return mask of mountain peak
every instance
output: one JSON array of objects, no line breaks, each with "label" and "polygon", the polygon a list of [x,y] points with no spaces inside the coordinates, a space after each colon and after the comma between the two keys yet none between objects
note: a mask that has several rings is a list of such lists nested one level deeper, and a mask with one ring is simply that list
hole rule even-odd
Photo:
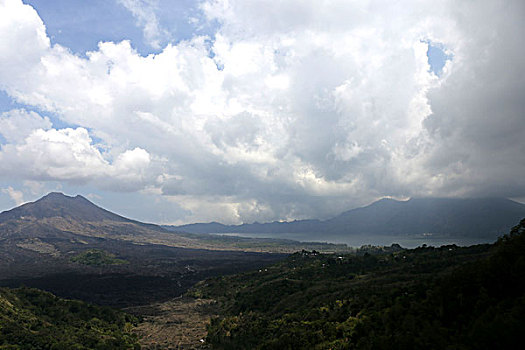
[{"label": "mountain peak", "polygon": [[51,192],[49,193],[41,198],[41,199],[46,198],[52,198],[56,197],[57,198],[62,197],[66,197],[73,198],[70,196],[68,196],[61,192]]},{"label": "mountain peak", "polygon": [[61,192],[51,192],[46,195],[42,197],[36,201],[34,202],[46,201],[50,200],[57,201],[61,201],[74,199],[77,197],[69,196]]},{"label": "mountain peak", "polygon": [[38,200],[36,202],[44,200],[57,200],[61,201],[68,200],[80,200],[87,201],[91,203],[90,201],[81,195],[71,196],[65,194],[61,192],[51,192],[46,195],[42,197]]}]

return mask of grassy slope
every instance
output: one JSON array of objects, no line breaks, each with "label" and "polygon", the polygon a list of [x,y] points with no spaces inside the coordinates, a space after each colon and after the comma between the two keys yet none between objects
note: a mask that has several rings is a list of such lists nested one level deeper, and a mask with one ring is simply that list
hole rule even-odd
[{"label": "grassy slope", "polygon": [[306,253],[298,253],[268,269],[234,276],[211,279],[195,286],[192,295],[217,299],[221,317],[213,319],[208,331],[208,342],[217,349],[477,349],[510,348],[515,341],[525,341],[525,268],[525,219],[512,232],[493,245],[482,245],[463,248],[452,246],[437,248],[421,248],[386,254],[357,256],[353,255],[338,256]]},{"label": "grassy slope", "polygon": [[115,255],[99,249],[90,249],[79,254],[75,256],[70,259],[71,261],[86,265],[96,266],[107,265],[116,265],[127,264],[128,262],[122,259],[115,258]]},{"label": "grassy slope", "polygon": [[132,324],[136,321],[133,317],[110,308],[93,306],[79,301],[66,300],[56,297],[52,294],[35,289],[24,288],[14,289],[0,288],[0,349],[131,349],[138,348],[135,336],[131,334]]}]

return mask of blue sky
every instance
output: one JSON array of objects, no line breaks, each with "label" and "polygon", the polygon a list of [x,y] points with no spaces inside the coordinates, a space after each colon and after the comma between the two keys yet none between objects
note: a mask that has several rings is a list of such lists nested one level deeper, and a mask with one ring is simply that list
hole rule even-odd
[{"label": "blue sky", "polygon": [[140,220],[163,223],[184,223],[211,220],[230,223],[328,217],[386,196],[401,199],[417,196],[463,197],[478,196],[525,197],[525,182],[514,175],[524,169],[523,113],[523,79],[508,72],[521,69],[522,49],[514,44],[524,23],[522,2],[512,0],[504,7],[489,1],[457,7],[451,2],[423,3],[415,1],[389,2],[330,0],[321,9],[316,1],[187,1],[143,0],[87,1],[1,0],[0,5],[0,193],[0,210],[38,198],[52,189],[82,195],[111,210]]},{"label": "blue sky", "polygon": [[441,45],[437,43],[428,42],[428,47],[427,54],[430,71],[439,76],[441,75],[444,67],[447,62],[453,60],[453,54],[446,54],[446,48]]},{"label": "blue sky", "polygon": [[[57,43],[66,47],[78,55],[83,55],[88,51],[93,51],[97,50],[98,43],[102,41],[115,41],[130,40],[134,48],[143,55],[160,52],[160,49],[154,49],[145,41],[142,30],[133,15],[123,4],[116,1],[93,0],[87,1],[53,0],[24,0],[24,3],[29,4],[35,8],[46,25],[48,35],[53,43]],[[158,17],[160,26],[166,30],[169,36],[162,39],[162,44],[173,43],[191,38],[195,33],[202,34],[210,33],[209,28],[200,28],[199,23],[190,23],[190,18],[198,18],[200,13],[197,7],[198,2],[190,0],[168,1],[153,2],[159,9],[156,13]]]}]

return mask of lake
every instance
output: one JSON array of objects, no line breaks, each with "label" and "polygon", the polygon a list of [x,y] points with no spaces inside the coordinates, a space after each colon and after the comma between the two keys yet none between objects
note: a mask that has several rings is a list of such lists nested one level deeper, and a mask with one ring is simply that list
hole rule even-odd
[{"label": "lake", "polygon": [[326,234],[316,235],[305,233],[212,233],[216,235],[255,238],[263,238],[286,239],[304,242],[316,242],[339,243],[347,244],[348,246],[357,247],[368,244],[373,245],[389,246],[395,242],[406,248],[414,248],[423,245],[438,247],[444,245],[455,244],[459,246],[467,246],[485,243],[494,243],[495,239],[486,238],[454,237],[433,234],[417,235],[386,235],[382,236],[354,235],[343,236],[339,235],[328,235]]}]

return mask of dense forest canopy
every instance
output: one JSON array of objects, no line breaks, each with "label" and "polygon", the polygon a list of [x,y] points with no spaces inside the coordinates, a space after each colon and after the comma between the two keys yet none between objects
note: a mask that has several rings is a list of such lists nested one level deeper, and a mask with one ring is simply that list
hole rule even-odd
[{"label": "dense forest canopy", "polygon": [[375,254],[365,253],[360,256],[353,254],[338,256],[305,251],[294,254],[284,261],[266,269],[234,276],[213,278],[199,284],[191,291],[194,296],[218,299],[219,316],[211,321],[207,340],[215,349],[485,349],[508,348],[525,340],[523,332],[525,327],[525,219],[494,245],[428,247]]},{"label": "dense forest canopy", "polygon": [[0,288],[0,349],[50,349],[54,350],[89,349],[139,349],[136,336],[132,334],[131,330],[138,320],[134,317],[108,307],[99,307],[79,301],[61,299],[49,293],[30,288],[9,289]]}]

